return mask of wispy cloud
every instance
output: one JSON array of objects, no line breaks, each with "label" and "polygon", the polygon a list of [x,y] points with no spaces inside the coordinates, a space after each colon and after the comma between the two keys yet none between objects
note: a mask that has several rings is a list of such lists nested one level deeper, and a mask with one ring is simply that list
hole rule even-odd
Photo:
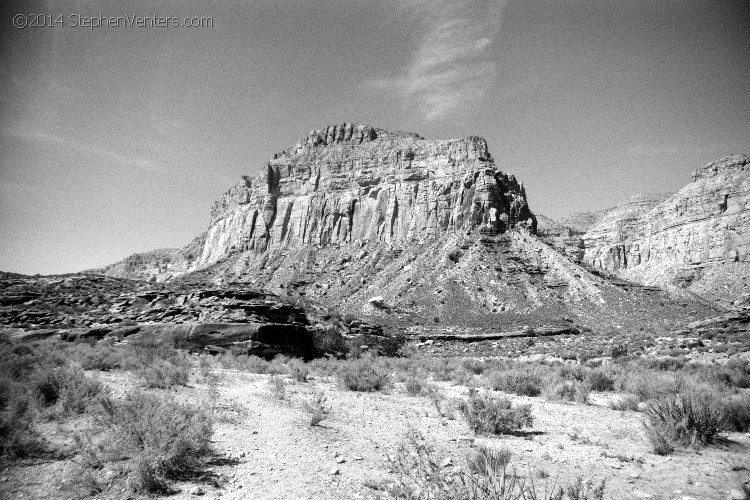
[{"label": "wispy cloud", "polygon": [[499,32],[505,0],[497,0],[482,3],[470,0],[440,1],[415,0],[408,3],[403,12],[421,23],[423,32],[418,47],[407,69],[401,74],[391,78],[378,79],[372,82],[378,88],[396,91],[403,99],[416,105],[428,120],[441,118],[456,110],[474,103],[484,97],[494,82],[497,74],[497,65],[489,59],[489,47]]},{"label": "wispy cloud", "polygon": [[89,156],[94,156],[107,161],[112,161],[127,167],[130,167],[149,172],[159,172],[163,171],[163,167],[156,162],[138,155],[120,153],[111,149],[94,144],[84,143],[72,138],[36,131],[2,130],[3,134],[9,136],[31,141],[37,141],[56,145]]}]

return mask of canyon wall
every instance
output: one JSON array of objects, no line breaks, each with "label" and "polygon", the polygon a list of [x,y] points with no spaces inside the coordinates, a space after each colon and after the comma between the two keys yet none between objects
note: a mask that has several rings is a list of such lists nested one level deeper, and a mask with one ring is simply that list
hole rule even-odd
[{"label": "canyon wall", "polygon": [[605,215],[589,228],[584,237],[584,262],[594,267],[614,272],[657,267],[687,268],[750,261],[750,159],[744,155],[734,155],[717,160],[695,171],[691,183],[662,201],[658,196],[631,200],[623,209]]},{"label": "canyon wall", "polygon": [[535,227],[535,219],[528,206],[524,189],[514,177],[498,170],[488,150],[486,141],[478,137],[442,141],[426,140],[414,133],[392,132],[364,125],[343,124],[328,126],[311,132],[294,146],[275,155],[261,174],[246,178],[224,194],[214,205],[204,247],[196,267],[205,267],[235,252],[263,252],[273,249],[375,241],[397,246],[435,236],[447,231],[464,231],[478,228],[485,234],[498,234],[519,223]]}]

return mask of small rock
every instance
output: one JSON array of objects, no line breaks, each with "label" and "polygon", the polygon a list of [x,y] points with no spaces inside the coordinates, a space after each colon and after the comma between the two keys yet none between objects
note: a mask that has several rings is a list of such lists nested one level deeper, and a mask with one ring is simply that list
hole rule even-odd
[{"label": "small rock", "polygon": [[730,496],[731,500],[747,500],[747,495],[743,492],[737,489],[732,489],[730,492]]},{"label": "small rock", "polygon": [[340,473],[340,469],[338,468],[333,468],[329,470],[329,474],[332,475],[339,475]]},{"label": "small rock", "polygon": [[205,494],[204,490],[199,486],[195,486],[191,488],[188,491],[190,495],[197,496],[201,496]]},{"label": "small rock", "polygon": [[346,459],[342,456],[337,456],[335,460],[337,461],[335,462],[340,464],[346,462]]},{"label": "small rock", "polygon": [[441,462],[441,466],[444,467],[448,467],[454,464],[451,457],[447,457]]}]

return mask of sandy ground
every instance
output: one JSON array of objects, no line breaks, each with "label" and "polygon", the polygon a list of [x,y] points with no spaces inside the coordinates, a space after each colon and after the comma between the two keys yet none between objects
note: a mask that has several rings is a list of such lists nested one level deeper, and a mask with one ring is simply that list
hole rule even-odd
[{"label": "sandy ground", "polygon": [[[217,457],[207,469],[213,480],[175,485],[180,491],[169,498],[250,499],[385,499],[384,491],[376,489],[393,475],[389,461],[411,427],[420,431],[436,448],[442,457],[451,457],[454,464],[461,465],[465,456],[476,446],[507,447],[513,454],[510,467],[525,475],[532,475],[537,488],[568,483],[578,476],[597,481],[606,480],[605,499],[653,498],[658,499],[724,499],[743,481],[750,479],[750,434],[727,433],[722,445],[692,451],[678,451],[667,457],[652,455],[643,430],[642,414],[630,411],[615,411],[605,406],[608,395],[594,394],[590,405],[551,402],[538,398],[512,396],[514,402],[530,403],[535,418],[533,428],[519,436],[475,437],[461,417],[447,418],[440,415],[429,398],[408,396],[400,383],[385,393],[359,393],[343,390],[329,377],[316,377],[302,384],[285,377],[286,399],[278,399],[269,388],[269,376],[219,370],[219,385],[212,390],[200,384],[177,390],[180,396],[193,400],[210,398],[220,414],[213,441]],[[59,486],[65,467],[59,462],[32,462],[0,473],[0,494],[5,498],[75,498]],[[310,426],[310,414],[303,406],[316,391],[325,393],[332,414],[319,426]],[[118,395],[132,386],[128,373],[117,372],[100,375]],[[465,397],[467,388],[447,382],[434,382],[447,397]],[[126,498],[124,492],[110,491],[105,497]]]}]

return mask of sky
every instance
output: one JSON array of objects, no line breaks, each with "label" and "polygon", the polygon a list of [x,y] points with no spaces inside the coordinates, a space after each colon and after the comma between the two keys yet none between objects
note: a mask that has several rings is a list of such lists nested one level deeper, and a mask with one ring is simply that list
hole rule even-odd
[{"label": "sky", "polygon": [[[211,203],[243,176],[258,171],[278,151],[288,148],[312,129],[343,122],[364,123],[387,129],[414,132],[432,140],[484,136],[498,166],[524,182],[532,210],[556,219],[572,212],[604,209],[638,193],[675,191],[689,182],[691,171],[729,153],[750,153],[750,8],[748,0],[588,0],[417,0],[263,1],[53,1],[4,2],[0,10],[0,270],[32,274],[72,272],[103,266],[137,252],[185,245],[208,227]],[[174,26],[186,18],[210,18],[200,27]],[[154,16],[168,19],[169,26],[154,26]]]}]

